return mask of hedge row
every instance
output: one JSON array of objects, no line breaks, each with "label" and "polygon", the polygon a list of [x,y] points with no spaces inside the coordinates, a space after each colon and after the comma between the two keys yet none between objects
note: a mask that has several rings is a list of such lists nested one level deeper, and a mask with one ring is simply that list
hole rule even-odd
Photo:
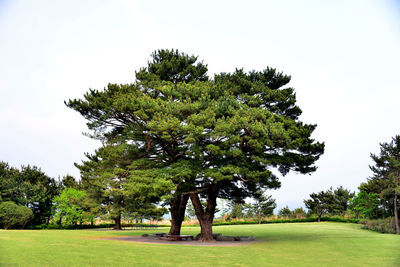
[{"label": "hedge row", "polygon": [[395,234],[396,232],[395,226],[395,222],[394,218],[385,218],[387,219],[367,220],[363,220],[359,223],[363,224],[363,229],[368,229],[374,231],[376,231],[382,233],[388,233]]},{"label": "hedge row", "polygon": [[[109,228],[113,228],[115,224],[109,223],[101,223],[103,224],[93,225],[84,224],[82,225],[66,225],[50,224],[46,225],[46,224],[28,226],[27,229],[88,229]],[[153,225],[141,223],[137,223],[139,224],[121,224],[122,228],[126,227],[141,228],[154,228],[158,227],[157,225]]]},{"label": "hedge row", "polygon": [[[87,229],[106,228],[110,228],[114,227],[114,224],[108,223],[104,223],[96,225],[67,225],[63,226],[52,224],[48,225],[44,224],[26,227],[29,229]],[[283,223],[289,223],[312,222],[316,222],[319,220],[316,218],[303,218],[301,219],[288,219],[264,220],[263,219],[262,224]],[[339,217],[322,217],[320,221],[342,222],[345,223],[357,223],[361,220],[357,219],[347,219]],[[133,228],[146,228],[169,227],[169,225],[152,225],[139,223],[137,224],[121,224],[122,228],[132,227]],[[230,222],[221,222],[213,223],[213,226],[234,225],[257,224],[259,223],[256,221],[234,221]],[[199,224],[192,225],[184,225],[181,227],[188,227],[199,226]]]},{"label": "hedge row", "polygon": [[[284,219],[268,220],[264,220],[261,222],[262,224],[283,223],[290,223],[311,222],[317,222],[319,218],[314,218],[313,216],[312,218],[290,219]],[[338,217],[321,217],[321,221],[341,222],[346,223],[359,223],[360,219],[349,219]],[[237,225],[254,224],[258,224],[258,222],[256,221],[234,221],[230,222],[223,222],[213,223],[213,226],[232,225]],[[184,227],[198,226],[200,225],[196,224],[194,225],[184,225]]]}]

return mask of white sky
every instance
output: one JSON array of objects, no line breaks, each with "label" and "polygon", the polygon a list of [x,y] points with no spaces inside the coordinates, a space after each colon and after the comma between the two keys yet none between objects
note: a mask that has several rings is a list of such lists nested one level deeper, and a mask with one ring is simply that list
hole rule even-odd
[{"label": "white sky", "polygon": [[298,1],[94,1],[0,1],[0,159],[16,167],[29,164],[38,166],[49,175],[55,178],[69,174],[79,178],[79,171],[72,165],[84,158],[84,152],[92,152],[99,145],[81,134],[86,131],[85,120],[77,113],[67,108],[62,101],[72,98],[80,98],[90,88],[102,89],[108,83],[128,83],[134,81],[134,71],[146,64],[154,50],[162,48],[176,48],[186,53],[198,55],[209,67],[209,74],[233,71],[235,67],[260,70],[269,65],[292,76],[291,86],[296,89],[299,105],[303,111],[301,118],[304,122],[318,124],[314,137],[326,143],[326,152],[318,162],[319,171],[307,176],[291,174],[282,179],[282,188],[270,192],[277,199],[278,209],[286,205],[292,208],[301,206],[310,193],[341,185],[353,190],[369,176],[370,152],[379,152],[379,142],[385,142],[400,132],[400,52],[400,4],[394,0]]}]

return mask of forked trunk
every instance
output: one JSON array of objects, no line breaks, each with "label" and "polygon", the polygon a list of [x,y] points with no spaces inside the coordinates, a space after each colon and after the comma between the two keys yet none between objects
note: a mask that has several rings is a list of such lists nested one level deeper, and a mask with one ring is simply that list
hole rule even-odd
[{"label": "forked trunk", "polygon": [[113,218],[115,222],[114,229],[117,230],[121,230],[121,215],[116,216],[118,217]]},{"label": "forked trunk", "polygon": [[180,235],[181,228],[185,213],[186,206],[189,198],[189,195],[185,194],[187,195],[181,195],[175,196],[170,205],[171,221],[171,227],[169,233],[171,235]]},{"label": "forked trunk", "polygon": [[205,242],[210,242],[214,241],[212,233],[212,225],[214,217],[215,210],[217,205],[216,201],[218,193],[217,185],[211,185],[207,191],[208,195],[207,205],[204,209],[199,198],[198,194],[192,192],[190,195],[191,200],[194,207],[197,218],[200,224],[201,230],[200,237],[200,241]]}]

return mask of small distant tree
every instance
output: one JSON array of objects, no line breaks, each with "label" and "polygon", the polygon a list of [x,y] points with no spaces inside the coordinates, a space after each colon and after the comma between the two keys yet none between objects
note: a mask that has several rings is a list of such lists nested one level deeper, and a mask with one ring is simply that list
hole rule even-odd
[{"label": "small distant tree", "polygon": [[279,209],[278,215],[282,217],[290,217],[292,213],[292,211],[287,207],[289,206],[285,206],[285,207],[280,210]]},{"label": "small distant tree", "polygon": [[333,192],[330,190],[326,191],[322,191],[318,193],[314,193],[310,194],[310,199],[304,200],[304,201],[306,208],[310,210],[310,211],[318,216],[318,222],[320,222],[323,214],[327,214],[330,210],[332,210],[335,205],[335,200]]},{"label": "small distant tree", "polygon": [[81,204],[86,194],[84,191],[79,190],[72,188],[67,187],[62,191],[60,195],[55,197],[53,200],[55,204],[55,215],[56,221],[57,219],[61,225],[64,218],[64,224],[69,225],[77,225],[78,221],[81,221],[83,217],[83,212],[84,214],[83,208]]},{"label": "small distant tree", "polygon": [[18,205],[11,201],[5,201],[7,202],[2,202],[0,205],[0,224],[4,229],[17,228],[24,228],[29,221],[33,218],[33,213],[29,208],[24,206]]},{"label": "small distant tree", "polygon": [[224,211],[227,215],[227,220],[234,219],[244,218],[245,217],[245,213],[246,205],[247,204],[238,202],[232,200],[227,203],[227,206]]},{"label": "small distant tree", "polygon": [[[334,199],[334,205],[331,205],[331,210],[328,212],[333,215],[344,215],[347,209],[351,199],[353,198],[355,194],[349,190],[344,188],[341,186],[334,190],[333,189]],[[332,187],[331,190],[332,192]]]},{"label": "small distant tree", "polygon": [[260,194],[256,199],[255,197],[255,202],[251,204],[251,209],[254,214],[257,218],[259,223],[260,225],[263,217],[272,215],[275,208],[276,208],[276,204],[275,199],[272,198],[272,196],[266,196],[262,194]]},{"label": "small distant tree", "polygon": [[364,191],[360,191],[358,194],[351,199],[349,207],[356,215],[357,219],[361,215],[366,218],[373,219],[377,218],[379,208],[379,204],[378,195],[374,193],[368,193]]},{"label": "small distant tree", "polygon": [[292,217],[297,218],[302,218],[306,217],[306,213],[305,210],[301,207],[299,208],[297,208],[292,211]]},{"label": "small distant tree", "polygon": [[192,203],[189,202],[186,207],[185,215],[190,219],[196,218],[196,216],[194,208],[192,204]]},{"label": "small distant tree", "polygon": [[168,209],[164,207],[158,207],[154,206],[148,213],[147,216],[152,220],[158,221],[162,220],[163,216],[168,213]]}]

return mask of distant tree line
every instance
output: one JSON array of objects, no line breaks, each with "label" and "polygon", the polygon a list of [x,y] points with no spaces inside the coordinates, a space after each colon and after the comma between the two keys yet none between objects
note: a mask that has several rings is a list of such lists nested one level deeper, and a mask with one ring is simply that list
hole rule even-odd
[{"label": "distant tree line", "polygon": [[[121,217],[130,220],[142,221],[144,219],[160,219],[167,212],[166,208],[160,207],[150,202],[142,196],[136,196],[130,191],[131,198],[135,198],[135,205],[128,201],[115,201],[123,192],[122,186],[116,188],[115,184],[106,179],[97,181],[97,186],[91,184],[85,177],[79,181],[68,175],[59,180],[49,177],[39,168],[35,166],[23,166],[19,169],[11,166],[5,162],[0,162],[0,227],[5,229],[16,228],[23,228],[30,226],[57,224],[61,226],[74,226],[85,223],[93,224],[95,218],[114,219],[117,228],[121,227]],[[144,196],[149,196],[142,191]]]},{"label": "distant tree line", "polygon": [[[277,213],[278,217],[285,218],[294,218],[292,219],[307,218],[313,216],[317,216],[319,222],[322,216],[345,216],[354,195],[355,194],[342,187],[338,187],[337,189],[330,188],[329,190],[311,194],[309,199],[305,200],[305,205],[308,210],[307,212],[301,207],[292,210],[287,206],[281,208]],[[273,212],[276,207],[276,201],[269,196],[262,196],[262,201],[254,199],[248,203],[228,202],[226,209],[224,210],[225,220],[238,219],[257,219],[261,224],[261,220],[268,216],[272,216]]]},{"label": "distant tree line", "polygon": [[222,211],[222,215],[225,221],[229,221],[233,219],[251,219],[256,220],[260,224],[263,219],[267,216],[273,215],[273,212],[276,207],[276,201],[270,196],[266,195],[262,192],[258,190],[258,194],[255,195],[249,203],[243,202],[228,201],[226,205]]},{"label": "distant tree line", "polygon": [[37,167],[33,166],[23,166],[19,169],[10,166],[5,162],[0,162],[0,224],[5,228],[22,228],[28,224],[38,224],[49,223],[52,216],[53,206],[52,199],[60,193],[60,184],[54,179],[49,177]]},{"label": "distant tree line", "polygon": [[400,235],[399,216],[399,201],[398,197],[400,190],[400,136],[396,135],[390,142],[380,143],[380,152],[377,154],[371,154],[370,156],[374,164],[369,166],[372,172],[372,176],[367,179],[367,181],[360,184],[358,194],[352,193],[348,190],[341,187],[335,190],[330,189],[328,190],[310,194],[310,198],[304,201],[306,207],[320,219],[322,215],[344,215],[367,219],[373,220],[381,218],[382,220],[389,218],[390,225],[392,223],[390,218],[393,218],[393,227],[392,231]]},{"label": "distant tree line", "polygon": [[319,222],[323,215],[333,215],[344,216],[349,206],[351,200],[355,194],[344,188],[340,187],[334,190],[331,188],[326,191],[322,191],[318,193],[314,193],[310,194],[310,199],[304,200],[305,205],[309,212],[309,213],[317,215]]}]

